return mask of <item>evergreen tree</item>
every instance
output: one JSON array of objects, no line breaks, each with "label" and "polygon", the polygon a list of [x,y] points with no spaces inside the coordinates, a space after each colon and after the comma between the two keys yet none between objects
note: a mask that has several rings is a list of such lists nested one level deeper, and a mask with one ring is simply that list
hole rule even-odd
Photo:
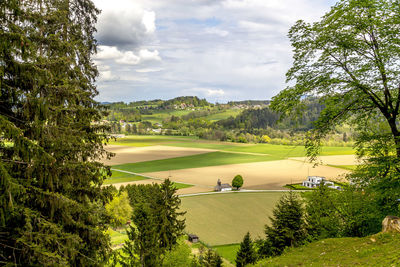
[{"label": "evergreen tree", "polygon": [[265,229],[266,237],[265,246],[262,250],[266,255],[262,256],[273,256],[280,255],[286,247],[295,246],[301,244],[306,236],[305,227],[303,216],[304,212],[300,201],[293,191],[283,196],[279,201],[273,211],[273,217],[270,216],[271,226],[266,225]]},{"label": "evergreen tree", "polygon": [[134,226],[131,225],[129,230],[127,231],[129,239],[124,243],[123,251],[126,256],[122,255],[120,262],[122,266],[160,266],[162,251],[159,245],[159,240],[160,234],[157,230],[157,221],[155,217],[150,204],[148,203],[140,203],[139,205],[135,206],[133,220]]},{"label": "evergreen tree", "polygon": [[248,231],[247,233],[244,237],[243,241],[241,242],[239,250],[237,253],[235,262],[237,267],[243,267],[247,265],[248,264],[253,264],[257,260],[257,256],[249,233]]},{"label": "evergreen tree", "polygon": [[161,248],[170,250],[177,242],[177,240],[182,234],[185,227],[185,219],[181,219],[186,212],[179,212],[181,200],[176,193],[177,189],[169,179],[166,179],[160,186],[160,194],[155,197],[156,202],[155,205],[155,212],[157,219],[157,230],[160,235],[160,246]]},{"label": "evergreen tree", "polygon": [[133,262],[137,262],[133,259],[129,259],[130,255],[139,255],[139,261],[142,266],[157,266],[161,261],[161,256],[172,249],[177,244],[177,240],[182,234],[185,227],[185,220],[181,218],[186,212],[179,212],[180,201],[179,197],[175,194],[177,189],[168,178],[160,185],[156,184],[148,185],[129,185],[126,187],[134,213],[133,222],[136,227],[131,227],[129,234],[129,240],[124,247],[124,251],[128,257],[122,257],[121,263],[125,266],[132,266]]},{"label": "evergreen tree", "polygon": [[71,0],[38,0],[22,1],[0,1],[0,186],[0,265],[39,266],[94,266],[106,261],[110,250],[109,238],[104,233],[106,228],[104,203],[108,202],[109,197],[101,187],[105,175],[110,173],[97,160],[107,155],[102,145],[107,137],[105,133],[106,127],[94,122],[101,120],[100,105],[92,99],[98,94],[94,82],[98,73],[90,57],[96,52],[96,42],[93,37],[98,11],[91,1]]},{"label": "evergreen tree", "polygon": [[199,258],[199,262],[200,266],[205,267],[221,267],[223,262],[221,256],[213,250],[212,249],[208,249],[204,252],[206,253],[202,252]]}]

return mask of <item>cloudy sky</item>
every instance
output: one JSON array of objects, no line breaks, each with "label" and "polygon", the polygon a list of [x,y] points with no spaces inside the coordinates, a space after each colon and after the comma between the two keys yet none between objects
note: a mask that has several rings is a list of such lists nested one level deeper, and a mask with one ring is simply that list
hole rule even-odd
[{"label": "cloudy sky", "polygon": [[96,37],[99,44],[98,54],[94,58],[100,72],[97,84],[100,93],[96,100],[103,101],[129,101],[156,99],[167,99],[179,96],[195,95],[213,102],[225,102],[231,100],[258,99],[269,99],[285,87],[285,74],[291,64],[291,46],[286,34],[295,21],[301,19],[311,22],[317,20],[334,4],[335,0],[93,0],[102,12],[98,20]]}]

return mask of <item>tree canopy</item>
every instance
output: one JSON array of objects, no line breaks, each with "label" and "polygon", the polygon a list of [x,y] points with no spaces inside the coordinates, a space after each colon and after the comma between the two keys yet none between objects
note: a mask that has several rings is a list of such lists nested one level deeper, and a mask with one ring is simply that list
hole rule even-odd
[{"label": "tree canopy", "polygon": [[94,37],[96,17],[99,12],[91,1],[71,0],[52,1],[48,0],[14,1],[0,1],[0,185],[0,265],[39,266],[57,266],[61,265],[94,266],[106,261],[110,251],[109,238],[104,234],[107,218],[104,207],[109,198],[105,190],[101,188],[102,181],[109,172],[97,159],[109,155],[101,146],[107,138],[106,127],[95,123],[102,117],[100,105],[92,98],[98,94],[94,82],[98,72],[91,59],[91,55],[97,51]]},{"label": "tree canopy", "polygon": [[400,13],[399,0],[341,0],[318,22],[311,24],[299,20],[291,29],[289,35],[294,51],[294,64],[287,74],[287,81],[296,83],[281,92],[273,99],[272,108],[285,114],[301,106],[303,97],[312,95],[319,96],[325,107],[316,124],[316,128],[309,137],[308,151],[310,156],[315,156],[318,151],[320,142],[324,136],[338,124],[351,118],[353,123],[364,129],[376,125],[367,125],[368,121],[380,121],[387,126],[383,134],[389,134],[388,142],[392,144],[391,148],[397,163],[400,158],[400,132],[399,127],[400,87]]},{"label": "tree canopy", "polygon": [[378,193],[379,200],[381,207],[392,214],[397,209],[400,184],[400,57],[400,2],[396,0],[341,0],[318,22],[311,24],[299,20],[291,29],[289,35],[294,51],[294,62],[292,67],[287,73],[287,81],[293,85],[280,92],[272,101],[272,108],[285,114],[294,114],[302,108],[304,99],[310,96],[317,96],[325,106],[319,118],[315,123],[315,127],[309,134],[306,143],[308,155],[314,160],[319,151],[324,137],[338,125],[347,122],[357,131],[356,142],[357,153],[366,163],[357,169],[352,180]]}]

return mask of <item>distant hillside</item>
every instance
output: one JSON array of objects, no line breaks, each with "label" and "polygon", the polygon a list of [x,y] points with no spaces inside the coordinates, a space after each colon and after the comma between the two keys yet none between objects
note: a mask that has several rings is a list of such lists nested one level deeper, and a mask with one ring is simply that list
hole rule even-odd
[{"label": "distant hillside", "polygon": [[400,234],[380,233],[372,236],[361,238],[337,238],[327,239],[316,242],[297,248],[290,249],[281,256],[261,261],[254,265],[260,267],[269,266],[323,266],[400,266],[400,251],[399,247],[400,241]]},{"label": "distant hillside", "polygon": [[269,100],[245,100],[241,101],[230,101],[229,100],[228,105],[234,106],[235,105],[240,105],[255,106],[259,105],[261,106],[265,106],[269,105],[271,101]]},{"label": "distant hillside", "polygon": [[177,97],[163,102],[160,106],[162,108],[181,108],[183,109],[189,107],[201,107],[210,106],[214,105],[210,103],[205,99],[201,99],[196,96],[183,96],[181,97]]}]

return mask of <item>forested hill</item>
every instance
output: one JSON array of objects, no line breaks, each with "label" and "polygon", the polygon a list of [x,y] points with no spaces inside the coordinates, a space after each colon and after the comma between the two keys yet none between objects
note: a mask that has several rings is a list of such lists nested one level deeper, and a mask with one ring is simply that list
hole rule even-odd
[{"label": "forested hill", "polygon": [[319,103],[317,99],[308,99],[304,101],[305,107],[298,119],[287,118],[279,121],[281,115],[273,111],[268,107],[260,109],[249,109],[245,110],[240,114],[236,117],[230,117],[226,119],[218,121],[217,124],[227,129],[244,129],[248,130],[255,129],[263,129],[270,127],[284,129],[294,128],[295,127],[300,130],[307,130],[313,128],[312,122],[317,120],[324,106]]}]

